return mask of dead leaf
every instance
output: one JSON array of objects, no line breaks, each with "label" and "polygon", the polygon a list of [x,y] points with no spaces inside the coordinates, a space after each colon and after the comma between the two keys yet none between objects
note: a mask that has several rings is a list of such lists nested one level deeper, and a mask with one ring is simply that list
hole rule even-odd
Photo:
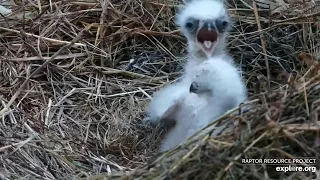
[{"label": "dead leaf", "polygon": [[303,52],[298,55],[298,60],[304,63],[309,67],[313,66],[311,65],[317,66],[319,64],[312,55],[308,53]]},{"label": "dead leaf", "polygon": [[317,58],[312,55],[308,53],[303,52],[298,55],[298,60],[307,65],[308,67],[309,68],[313,66],[314,66],[313,70],[311,71],[311,75],[312,77],[318,74],[319,72],[320,74],[320,63],[315,59]]},{"label": "dead leaf", "polygon": [[272,0],[274,1],[266,0],[257,0],[256,2],[258,7],[266,9],[269,9],[270,7],[271,13],[272,14],[279,13],[281,14],[287,10],[288,10],[289,6],[290,5],[283,0]]}]

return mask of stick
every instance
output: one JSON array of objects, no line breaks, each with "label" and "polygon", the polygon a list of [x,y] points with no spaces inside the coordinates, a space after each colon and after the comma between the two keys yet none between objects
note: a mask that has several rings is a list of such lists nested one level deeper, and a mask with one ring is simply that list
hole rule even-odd
[{"label": "stick", "polygon": [[[41,36],[29,33],[26,33],[27,36],[31,36],[36,38],[40,38],[41,39],[46,40],[53,43],[68,44],[69,44],[72,42],[58,40],[50,38],[45,37],[41,37]],[[11,32],[15,33],[20,34],[20,31],[15,30],[7,28],[1,27],[0,26],[0,30],[8,31]],[[82,46],[83,47],[87,45],[80,43],[79,43],[73,43],[76,47]]]},{"label": "stick", "polygon": [[57,51],[50,59],[45,62],[33,72],[31,73],[29,77],[27,77],[25,81],[24,81],[20,87],[16,92],[11,98],[6,107],[3,108],[0,112],[0,116],[2,116],[8,109],[13,103],[23,89],[26,85],[30,79],[31,78],[39,72],[47,65],[51,62],[62,52],[66,49],[69,48],[82,38],[83,34],[83,31],[81,31],[80,34],[69,43],[64,46]]},{"label": "stick", "polygon": [[261,26],[259,19],[259,17],[255,1],[253,1],[253,8],[257,24],[260,36],[261,43],[263,54],[264,52],[265,63],[267,71],[267,79],[268,91],[270,88],[270,74],[269,63],[268,61],[266,48],[265,44],[264,37]]}]

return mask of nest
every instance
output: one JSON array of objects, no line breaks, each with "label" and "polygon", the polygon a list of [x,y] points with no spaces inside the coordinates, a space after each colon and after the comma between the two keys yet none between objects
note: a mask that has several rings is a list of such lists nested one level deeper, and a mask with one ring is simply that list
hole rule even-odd
[{"label": "nest", "polygon": [[[238,121],[238,127],[215,138],[205,134],[198,137],[202,144],[194,144],[191,140],[164,154],[158,155],[157,150],[162,134],[161,128],[142,125],[141,120],[144,116],[144,110],[153,92],[177,78],[181,73],[186,53],[186,41],[174,24],[174,16],[178,7],[182,3],[173,0],[137,1],[112,0],[108,1],[29,1],[12,1],[10,8],[14,13],[0,16],[0,116],[0,179],[172,179],[319,179],[319,172],[277,172],[274,165],[262,163],[248,165],[242,162],[243,159],[276,159],[313,158],[319,163],[320,148],[319,119],[320,76],[319,71],[320,46],[319,1],[268,1],[260,0],[255,3],[245,0],[228,1],[229,12],[235,23],[228,40],[228,49],[237,63],[243,70],[249,92],[251,110],[232,117],[229,112],[221,117],[220,121]],[[291,166],[311,167],[316,165],[302,163],[296,163]]]}]

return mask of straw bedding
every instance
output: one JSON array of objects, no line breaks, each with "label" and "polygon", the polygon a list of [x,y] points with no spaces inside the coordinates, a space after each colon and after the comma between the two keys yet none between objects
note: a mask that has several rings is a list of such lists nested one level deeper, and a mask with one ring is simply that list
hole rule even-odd
[{"label": "straw bedding", "polygon": [[[228,49],[243,70],[249,92],[251,109],[234,118],[227,114],[220,118],[221,121],[240,121],[239,125],[233,130],[218,137],[210,137],[206,134],[199,138],[203,143],[196,145],[189,142],[165,154],[158,156],[156,152],[163,133],[160,128],[143,125],[141,121],[144,116],[144,110],[153,92],[180,76],[186,53],[186,41],[174,24],[174,15],[181,2],[172,0],[144,0],[58,1],[13,1],[12,14],[0,16],[0,153],[0,179],[238,179],[319,179],[319,172],[275,172],[275,166],[262,164],[246,165],[240,162],[245,158],[294,158],[313,157],[320,163],[319,107],[320,87],[319,62],[320,57],[319,36],[320,27],[319,20],[320,10],[318,1],[262,1],[233,0],[228,1],[229,12],[235,23],[228,40]],[[186,150],[178,159],[171,161],[170,155]]]}]

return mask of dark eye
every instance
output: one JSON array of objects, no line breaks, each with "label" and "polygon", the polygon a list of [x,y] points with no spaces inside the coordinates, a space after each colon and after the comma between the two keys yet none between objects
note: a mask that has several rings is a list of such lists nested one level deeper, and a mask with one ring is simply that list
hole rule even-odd
[{"label": "dark eye", "polygon": [[222,27],[223,25],[224,27],[228,25],[228,22],[226,21],[222,21],[221,25],[222,23]]},{"label": "dark eye", "polygon": [[222,20],[216,20],[216,25],[218,29],[218,30],[222,32],[223,31],[227,28],[228,24],[228,21]]},{"label": "dark eye", "polygon": [[192,22],[188,22],[187,21],[186,26],[188,29],[192,29],[194,25]]}]

